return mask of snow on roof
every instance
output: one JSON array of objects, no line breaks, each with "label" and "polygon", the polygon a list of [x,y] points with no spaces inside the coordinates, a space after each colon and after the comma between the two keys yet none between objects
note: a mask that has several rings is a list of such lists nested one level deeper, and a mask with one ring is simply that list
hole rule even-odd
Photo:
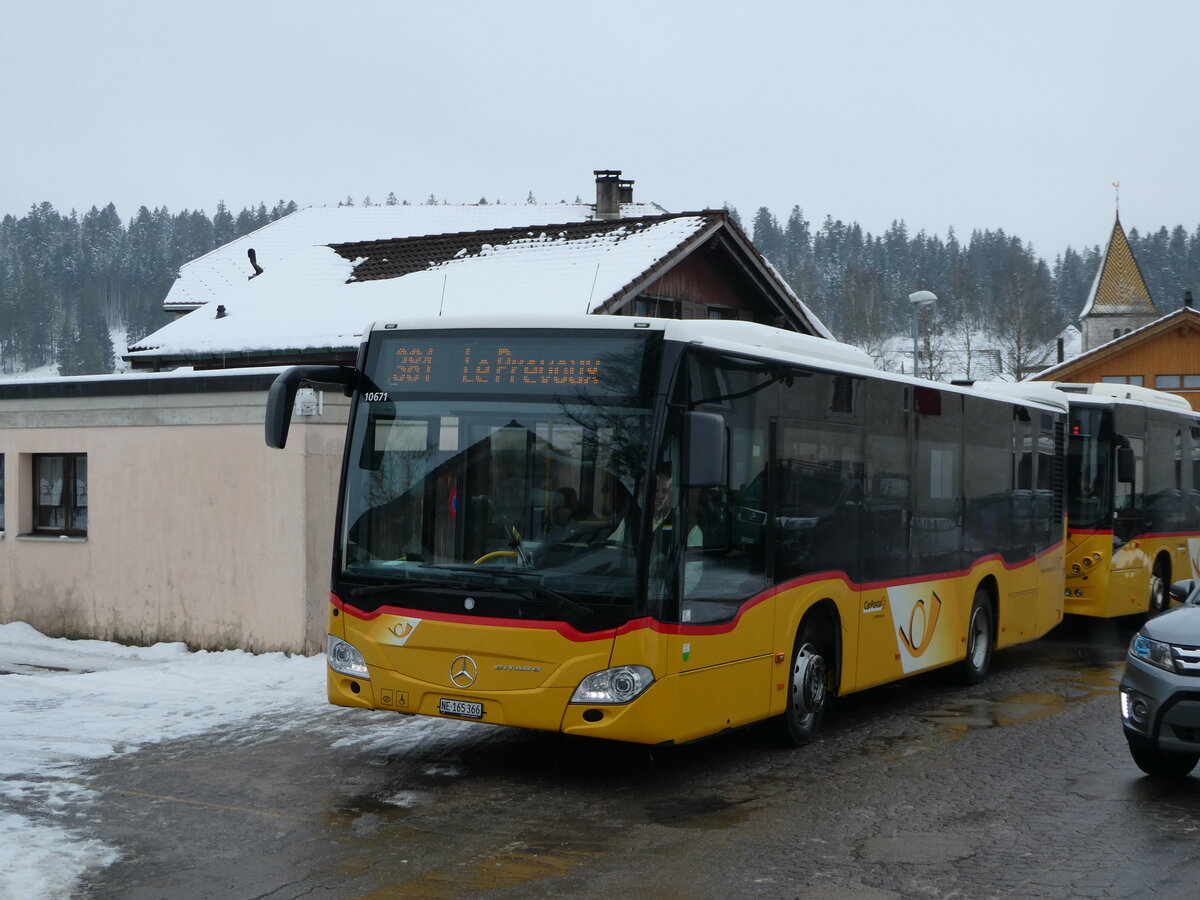
[{"label": "snow on roof", "polygon": [[[358,345],[362,331],[374,320],[427,316],[454,316],[502,312],[533,318],[544,314],[589,314],[710,223],[700,214],[643,220],[613,220],[611,229],[572,241],[560,236],[552,226],[540,224],[521,239],[492,245],[402,277],[349,283],[355,266],[326,244],[341,241],[378,239],[378,227],[356,232],[350,227],[320,228],[314,223],[309,231],[264,243],[269,228],[241,240],[243,271],[235,275],[227,263],[237,258],[233,243],[191,265],[209,261],[210,282],[222,308],[210,303],[170,323],[132,346],[126,357],[249,353],[291,349],[349,348]],[[264,274],[250,280],[244,249],[253,245]],[[374,207],[360,210],[310,210],[315,213],[363,213],[412,208]],[[511,207],[505,226],[512,226],[512,212],[531,209],[544,224],[547,207]],[[493,207],[467,207],[455,208],[491,212]]]},{"label": "snow on roof", "polygon": [[[312,248],[332,244],[404,238],[515,227],[531,227],[554,223],[586,222],[596,219],[593,204],[560,204],[556,205],[497,205],[329,207],[308,207],[291,214],[183,265],[163,304],[166,310],[187,310],[224,297],[229,288],[247,279],[253,272],[246,250],[254,248],[259,265],[267,272],[284,263],[299,248]],[[661,208],[650,204],[626,204],[621,207],[622,218],[661,214]]]},{"label": "snow on roof", "polygon": [[1198,311],[1190,307],[1182,307],[1128,333],[1119,336],[1085,352],[1078,352],[1073,356],[1068,354],[1063,362],[1052,365],[1029,377],[1047,381],[1047,376],[1086,360],[1090,360],[1111,351],[1115,345],[1133,341],[1150,331],[1163,327],[1171,320],[1182,317],[1200,315]]}]

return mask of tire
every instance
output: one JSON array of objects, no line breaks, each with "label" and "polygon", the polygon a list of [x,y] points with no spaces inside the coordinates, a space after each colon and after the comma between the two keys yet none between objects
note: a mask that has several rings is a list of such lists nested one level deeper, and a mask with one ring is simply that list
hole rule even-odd
[{"label": "tire", "polygon": [[991,598],[987,591],[981,587],[976,589],[968,622],[966,655],[960,666],[960,677],[966,684],[973,685],[982,682],[988,674],[994,650],[994,618]]},{"label": "tire", "polygon": [[1134,762],[1145,774],[1156,777],[1173,778],[1181,778],[1187,776],[1200,760],[1200,754],[1173,752],[1135,746],[1131,744],[1129,750]]},{"label": "tire", "polygon": [[831,629],[822,622],[811,619],[802,624],[795,643],[789,673],[787,709],[781,718],[780,736],[786,745],[794,747],[804,746],[812,741],[819,730],[831,696],[831,675],[835,661]]},{"label": "tire", "polygon": [[1161,559],[1155,562],[1150,580],[1148,604],[1148,617],[1154,617],[1167,609],[1169,605],[1169,598],[1167,592],[1167,583],[1168,577],[1165,566]]}]

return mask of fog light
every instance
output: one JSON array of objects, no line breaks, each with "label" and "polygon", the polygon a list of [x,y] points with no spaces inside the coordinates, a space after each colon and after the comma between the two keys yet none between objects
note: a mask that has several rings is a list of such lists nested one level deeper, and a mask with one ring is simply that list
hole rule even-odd
[{"label": "fog light", "polygon": [[1083,595],[1083,591],[1080,589],[1076,589],[1074,592],[1074,596],[1077,598],[1081,598]]},{"label": "fog light", "polygon": [[1129,723],[1143,729],[1150,722],[1150,705],[1147,698],[1133,691],[1123,690],[1120,695],[1122,717]]}]

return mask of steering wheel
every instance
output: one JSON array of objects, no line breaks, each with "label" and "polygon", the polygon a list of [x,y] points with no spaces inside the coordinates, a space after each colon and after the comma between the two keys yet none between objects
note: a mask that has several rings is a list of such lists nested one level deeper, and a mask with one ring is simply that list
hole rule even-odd
[{"label": "steering wheel", "polygon": [[474,565],[478,565],[490,561],[496,558],[505,557],[515,557],[519,554],[514,550],[500,550],[487,553],[474,561]]}]

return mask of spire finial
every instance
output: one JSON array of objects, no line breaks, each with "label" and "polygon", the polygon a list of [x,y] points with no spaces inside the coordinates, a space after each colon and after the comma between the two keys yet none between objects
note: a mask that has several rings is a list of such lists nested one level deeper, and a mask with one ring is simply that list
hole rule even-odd
[{"label": "spire finial", "polygon": [[1120,181],[1112,182],[1115,194],[1115,204],[1116,212],[1119,218],[1119,197]]}]

